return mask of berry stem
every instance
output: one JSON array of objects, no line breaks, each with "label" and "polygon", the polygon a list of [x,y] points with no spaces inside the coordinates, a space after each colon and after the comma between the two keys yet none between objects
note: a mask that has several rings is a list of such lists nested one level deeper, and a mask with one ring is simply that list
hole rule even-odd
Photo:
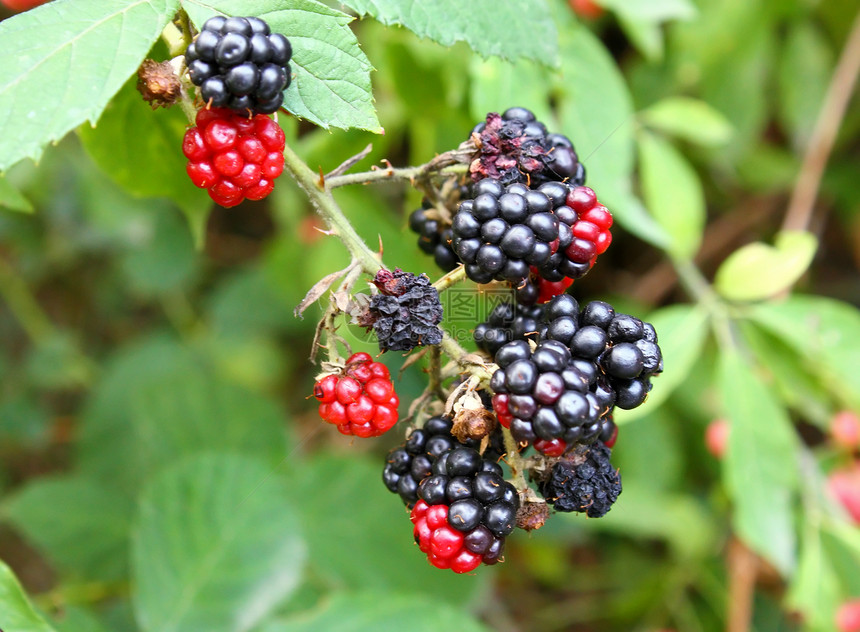
[{"label": "berry stem", "polygon": [[437,289],[439,293],[462,281],[466,278],[465,270],[465,266],[459,264],[458,267],[445,274],[433,283],[433,287]]},{"label": "berry stem", "polygon": [[421,185],[434,175],[444,176],[465,174],[468,170],[468,166],[475,149],[469,140],[456,149],[440,154],[428,162],[414,167],[395,168],[386,160],[384,168],[374,168],[369,171],[350,174],[336,175],[325,180],[325,188],[329,191],[336,188],[353,184],[367,184],[380,181],[405,180],[422,189]]},{"label": "berry stem", "polygon": [[525,469],[522,458],[519,452],[516,440],[513,437],[509,429],[502,426],[501,428],[506,452],[505,460],[510,467],[513,479],[513,483],[517,490],[522,494],[529,488],[524,476]]},{"label": "berry stem", "polygon": [[383,267],[378,254],[373,253],[351,225],[334,199],[327,185],[321,185],[319,175],[313,172],[292,149],[288,144],[284,148],[285,166],[299,185],[305,192],[311,201],[318,214],[326,220],[331,234],[336,235],[344,244],[354,259],[359,262],[364,272],[373,276]]}]

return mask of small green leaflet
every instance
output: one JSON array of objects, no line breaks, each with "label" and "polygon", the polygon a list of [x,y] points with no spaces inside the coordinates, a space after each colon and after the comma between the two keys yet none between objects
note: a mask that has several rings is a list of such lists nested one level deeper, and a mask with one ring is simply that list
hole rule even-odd
[{"label": "small green leaflet", "polygon": [[28,600],[17,579],[9,567],[0,560],[0,614],[2,618],[0,622],[8,632],[54,632],[53,628],[46,623],[34,610]]},{"label": "small green leaflet", "polygon": [[257,16],[265,20],[273,30],[289,38],[293,48],[293,55],[290,65],[293,72],[293,81],[285,93],[285,107],[291,112],[324,128],[335,127],[343,129],[356,128],[382,133],[373,102],[370,74],[372,67],[349,26],[352,17],[313,0],[291,0],[288,4],[278,0],[183,0],[182,5],[193,22],[199,27],[210,17],[217,14],[251,16]]},{"label": "small green leaflet", "polygon": [[497,56],[512,61],[522,58],[528,58],[550,66],[558,65],[557,31],[546,0],[470,0],[466,2],[458,0],[345,0],[345,4],[361,15],[370,15],[385,24],[400,24],[422,37],[426,37],[446,46],[450,46],[459,41],[465,41],[471,48],[484,57]]},{"label": "small green leaflet", "polygon": [[80,2],[76,0],[56,0],[0,22],[0,41],[4,42],[0,56],[0,139],[0,172],[26,157],[37,160],[48,143],[57,141],[85,121],[95,122],[108,102],[137,68],[152,45],[178,8],[178,0],[103,0],[99,2]]}]

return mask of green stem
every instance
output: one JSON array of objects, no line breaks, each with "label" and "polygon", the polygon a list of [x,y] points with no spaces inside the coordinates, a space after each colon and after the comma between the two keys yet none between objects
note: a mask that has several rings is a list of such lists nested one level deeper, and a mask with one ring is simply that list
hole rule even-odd
[{"label": "green stem", "polygon": [[432,172],[441,176],[460,175],[468,171],[468,165],[457,164],[444,167],[440,169],[430,169],[432,162],[414,167],[400,168],[391,167],[379,168],[364,172],[334,176],[325,180],[325,188],[329,190],[354,184],[368,184],[383,181],[401,181],[405,180],[411,183],[428,178]]},{"label": "green stem", "polygon": [[438,280],[433,283],[433,287],[436,288],[439,293],[466,279],[465,266],[459,264],[458,267],[442,276]]},{"label": "green stem", "polygon": [[453,339],[447,331],[443,331],[443,339],[439,346],[446,355],[459,365],[462,370],[472,375],[477,377],[488,384],[492,374],[487,365],[471,361],[465,357],[471,354],[466,350]]},{"label": "green stem", "polygon": [[16,319],[35,345],[42,344],[56,332],[54,326],[34,297],[26,283],[19,277],[5,260],[0,257],[0,294]]},{"label": "green stem", "polygon": [[364,272],[374,276],[383,266],[378,255],[371,250],[356,232],[337,204],[329,190],[320,185],[320,176],[312,171],[291,148],[288,144],[284,149],[285,165],[299,185],[306,193],[319,215],[325,219],[328,224],[330,233],[338,237],[344,244],[354,259],[358,261]]},{"label": "green stem", "polygon": [[728,308],[724,301],[719,297],[694,263],[688,260],[673,260],[672,262],[686,291],[709,313],[715,334],[722,347],[726,349],[736,349],[740,346],[738,334],[730,316]]}]

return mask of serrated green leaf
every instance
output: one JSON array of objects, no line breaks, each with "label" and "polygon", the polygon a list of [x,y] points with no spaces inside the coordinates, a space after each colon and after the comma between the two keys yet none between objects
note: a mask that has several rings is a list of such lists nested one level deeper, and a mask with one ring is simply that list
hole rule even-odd
[{"label": "serrated green leaf", "polygon": [[31,202],[16,188],[11,184],[5,176],[0,176],[0,206],[9,210],[24,213],[32,213],[34,208]]},{"label": "serrated green leaf", "polygon": [[698,361],[708,334],[708,322],[706,312],[691,305],[674,305],[657,311],[650,315],[648,321],[655,327],[664,361],[664,372],[652,378],[653,388],[644,405],[631,410],[616,409],[615,422],[622,424],[651,413],[670,396],[674,389],[685,380],[694,366]]},{"label": "serrated green leaf", "polygon": [[100,168],[129,193],[139,197],[165,197],[171,199],[190,216],[205,214],[212,207],[212,201],[204,190],[195,187],[186,174],[186,160],[181,150],[183,137],[188,121],[179,107],[152,110],[136,89],[134,81],[128,81],[110,102],[95,127],[84,126],[79,131],[84,147]]},{"label": "serrated green leaf", "polygon": [[705,224],[705,200],[700,179],[691,165],[670,143],[643,130],[638,137],[641,181],[641,185],[646,206],[670,238],[669,254],[678,259],[690,260],[699,249]]},{"label": "serrated green leaf", "polygon": [[[400,590],[430,594],[440,601],[459,605],[468,603],[494,571],[493,567],[482,567],[475,572],[479,577],[450,574],[443,575],[428,564],[426,556],[415,547],[408,514],[398,496],[393,496],[379,484],[380,469],[375,462],[343,454],[323,456],[303,465],[301,475],[291,476],[291,487],[302,515],[314,570],[331,582],[356,590]],[[361,525],[361,547],[342,534],[355,531],[355,525]]]},{"label": "serrated green leaf", "polygon": [[852,305],[831,299],[817,296],[793,295],[783,302],[762,304],[751,307],[750,317],[781,339],[806,360],[810,371],[818,372],[823,383],[849,408],[860,409],[860,348],[860,312]]},{"label": "serrated green leaf", "polygon": [[586,28],[573,22],[562,23],[560,40],[563,74],[556,79],[555,88],[559,93],[558,112],[561,127],[558,131],[573,139],[579,159],[585,164],[588,185],[596,191],[599,200],[609,208],[618,223],[639,237],[655,245],[668,244],[668,239],[661,227],[644,211],[641,204],[631,193],[631,176],[633,165],[633,111],[632,100],[624,80],[617,66],[601,42]]},{"label": "serrated green leaf", "polygon": [[695,5],[689,0],[595,0],[595,3],[606,8],[634,19],[655,22],[671,20],[687,20],[696,16],[698,12]]},{"label": "serrated green leaf", "polygon": [[33,609],[12,570],[0,559],[0,612],[2,616],[1,622],[7,632],[54,632],[54,628],[47,624]]},{"label": "serrated green leaf", "polygon": [[814,126],[827,89],[833,66],[833,56],[825,36],[810,21],[804,20],[791,25],[785,38],[782,53],[779,57],[779,97],[776,101],[778,115],[783,125],[791,134],[794,148],[805,149]]},{"label": "serrated green leaf", "polygon": [[317,632],[330,630],[340,632],[373,632],[401,630],[412,632],[438,632],[444,630],[456,630],[460,632],[487,632],[487,628],[463,611],[420,594],[413,595],[387,591],[348,593],[338,592],[320,608],[309,612],[300,613],[293,617],[274,621],[261,627],[260,632]]},{"label": "serrated green leaf", "polygon": [[811,264],[818,245],[816,237],[811,233],[804,231],[782,231],[776,235],[773,247],[763,243],[757,242],[741,247],[726,258],[717,271],[714,285],[718,292],[727,299],[735,301],[753,301],[765,299],[789,288],[803,275]]},{"label": "serrated green leaf", "polygon": [[87,473],[110,480],[130,493],[135,493],[145,478],[163,466],[195,451],[226,449],[263,458],[274,464],[283,458],[288,443],[282,415],[276,403],[263,396],[231,383],[217,376],[185,347],[165,340],[147,340],[136,348],[126,349],[109,366],[84,411],[78,448],[80,467]]},{"label": "serrated green leaf", "polygon": [[68,475],[58,477],[34,479],[2,505],[3,518],[9,520],[55,564],[67,575],[80,577],[90,580],[115,581],[124,578],[127,573],[126,551],[133,507],[131,502],[122,494],[96,481],[77,475]]},{"label": "serrated green leaf", "polygon": [[494,0],[471,0],[467,3],[457,0],[427,0],[417,3],[413,0],[346,0],[344,4],[348,5],[360,15],[370,15],[385,24],[400,24],[420,36],[429,38],[447,47],[462,40],[482,56],[498,56],[511,61],[524,57],[552,66],[558,63],[556,28],[546,0],[511,0],[501,3]]},{"label": "serrated green leaf", "polygon": [[651,128],[703,146],[720,146],[729,141],[733,132],[732,126],[722,114],[703,101],[687,97],[668,97],[659,101],[640,113],[640,120]]},{"label": "serrated green leaf", "polygon": [[56,0],[0,22],[0,41],[4,42],[0,56],[0,112],[4,112],[0,126],[0,172],[25,157],[39,159],[45,145],[60,138],[85,121],[95,122],[108,102],[137,68],[152,45],[178,8],[178,0],[103,0],[99,2],[79,2],[75,0]]},{"label": "serrated green leaf", "polygon": [[133,596],[136,616],[143,632],[178,632],[188,630],[205,630],[213,632],[238,632],[251,629],[296,588],[303,571],[305,550],[295,512],[287,497],[286,484],[265,461],[230,453],[211,453],[188,458],[163,471],[143,492],[132,544],[132,569],[137,588]]},{"label": "serrated green leaf", "polygon": [[765,557],[786,576],[791,573],[795,563],[795,538],[792,517],[792,498],[797,479],[797,440],[786,412],[747,362],[736,351],[723,351],[720,358],[719,381],[724,416],[731,426],[726,457],[723,462],[723,477],[733,504],[732,521],[736,532],[751,548]]},{"label": "serrated green leaf", "polygon": [[356,128],[382,133],[373,102],[370,74],[372,67],[349,26],[352,17],[313,0],[292,0],[287,7],[279,0],[182,0],[183,7],[198,27],[210,17],[217,14],[261,17],[266,20],[274,32],[282,33],[290,39],[293,49],[293,56],[290,64],[294,74],[292,83],[285,92],[284,106],[291,112],[324,128],[335,127],[343,129]]}]

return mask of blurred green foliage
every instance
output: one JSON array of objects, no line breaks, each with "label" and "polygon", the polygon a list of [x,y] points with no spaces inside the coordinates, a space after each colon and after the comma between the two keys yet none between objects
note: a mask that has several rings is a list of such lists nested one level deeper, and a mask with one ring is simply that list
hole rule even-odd
[{"label": "blurred green foliage", "polygon": [[[345,3],[368,17],[347,25],[337,2],[313,18],[337,20],[343,39],[336,66],[370,73],[374,89],[352,115],[342,99],[304,117],[348,130],[331,131],[281,115],[288,142],[313,170],[326,172],[373,143],[359,170],[389,158],[394,165],[420,164],[460,143],[485,114],[519,104],[574,141],[592,185],[616,216],[615,243],[572,292],[580,300],[605,299],[656,324],[667,367],[645,406],[616,416],[621,427],[612,462],[622,471],[625,492],[605,519],[555,515],[541,531],[509,537],[505,563],[463,577],[433,569],[414,548],[408,516],[379,481],[384,455],[403,435],[353,442],[320,423],[310,393],[316,368],[308,359],[319,307],[297,319],[292,310],[317,280],[349,262],[343,245],[322,233],[304,193],[284,174],[270,199],[225,211],[188,183],[179,149],[185,124],[180,110],[150,111],[124,76],[102,100],[102,116],[47,148],[38,164],[17,159],[36,150],[17,147],[0,184],[0,558],[0,626],[8,632],[145,632],[439,630],[724,630],[739,578],[731,552],[740,550],[756,566],[749,629],[831,631],[838,604],[860,594],[860,530],[826,490],[828,473],[856,462],[857,454],[834,445],[827,435],[829,421],[840,409],[860,413],[860,237],[860,190],[856,183],[860,108],[848,108],[823,179],[815,217],[804,231],[784,232],[780,225],[828,85],[856,15],[852,3],[761,0],[600,0],[606,12],[596,20],[579,19],[564,0],[539,1],[520,23],[479,3],[461,16],[408,14],[405,0]],[[436,277],[433,261],[418,250],[404,220],[421,196],[401,185],[340,188],[335,199],[369,246],[383,245],[386,264]],[[419,362],[396,379],[402,415],[427,384]],[[717,461],[705,448],[705,428],[716,418],[728,419],[732,428],[725,458]],[[343,327],[353,350],[377,351],[362,329]],[[309,30],[311,0],[288,3]],[[449,318],[445,325],[468,338],[470,323]],[[257,13],[249,0],[216,4]],[[395,377],[405,358],[383,356]],[[60,122],[74,126],[84,120],[75,111]],[[93,55],[104,58],[107,44],[93,42]],[[190,1],[192,17],[212,10]],[[159,42],[150,53],[161,60],[168,50]],[[54,0],[58,11],[71,10],[71,0]],[[385,135],[363,132],[378,120]]]}]

